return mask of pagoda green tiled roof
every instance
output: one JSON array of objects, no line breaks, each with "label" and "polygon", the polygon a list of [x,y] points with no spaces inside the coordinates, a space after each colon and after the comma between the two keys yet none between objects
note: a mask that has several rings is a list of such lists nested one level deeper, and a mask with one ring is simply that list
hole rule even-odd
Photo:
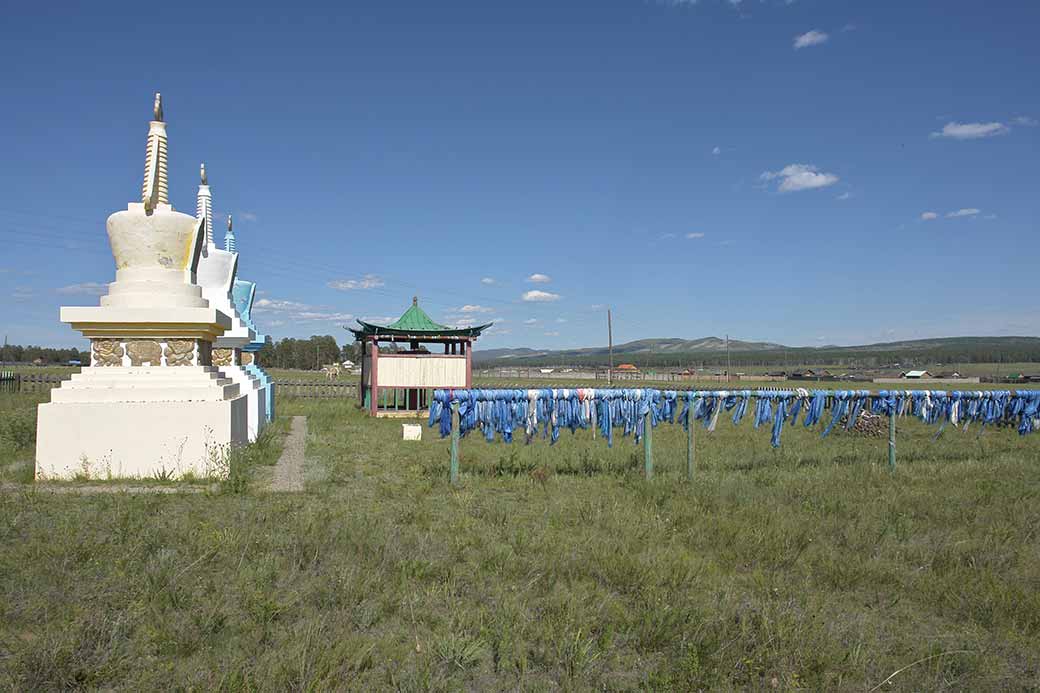
[{"label": "pagoda green tiled roof", "polygon": [[455,328],[435,322],[428,314],[419,307],[417,297],[413,297],[413,303],[398,320],[385,326],[377,325],[357,319],[361,329],[347,328],[359,339],[367,335],[405,336],[424,337],[477,337],[485,329],[490,327],[492,323],[471,327]]},{"label": "pagoda green tiled roof", "polygon": [[412,332],[439,332],[452,329],[451,327],[434,322],[426,312],[421,309],[418,305],[417,298],[413,298],[413,303],[399,319],[387,326],[391,329],[400,330],[404,330]]}]

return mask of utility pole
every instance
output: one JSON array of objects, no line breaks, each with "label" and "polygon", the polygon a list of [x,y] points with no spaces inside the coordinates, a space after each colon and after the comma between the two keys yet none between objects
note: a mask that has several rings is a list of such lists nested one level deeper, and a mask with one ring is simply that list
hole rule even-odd
[{"label": "utility pole", "polygon": [[321,369],[320,368],[320,344],[316,342],[316,366],[315,370]]},{"label": "utility pole", "polygon": [[612,320],[611,311],[608,307],[607,313],[608,323],[608,344],[609,366],[607,381],[608,379],[608,386],[612,383],[613,360],[612,326]]},{"label": "utility pole", "polygon": [[729,337],[727,333],[725,337],[725,341],[727,360],[727,367],[726,371],[727,383],[731,381],[731,363],[730,354]]}]

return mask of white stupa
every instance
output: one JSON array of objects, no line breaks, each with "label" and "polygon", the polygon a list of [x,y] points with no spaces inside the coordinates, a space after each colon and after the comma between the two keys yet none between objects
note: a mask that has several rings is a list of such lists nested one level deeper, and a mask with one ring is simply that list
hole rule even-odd
[{"label": "white stupa", "polygon": [[37,478],[106,477],[145,477],[160,474],[208,476],[223,471],[229,448],[247,441],[248,402],[240,387],[211,364],[211,342],[233,326],[232,318],[209,304],[197,282],[197,267],[205,244],[204,222],[173,210],[169,202],[167,180],[167,135],[159,94],[148,136],[142,201],[108,217],[107,230],[116,266],[116,278],[98,307],[62,307],[60,318],[91,340],[91,365],[51,392],[51,402],[39,406],[36,459]]},{"label": "white stupa", "polygon": [[[232,327],[213,342],[212,362],[225,376],[240,385],[240,390],[248,397],[248,439],[253,442],[267,421],[266,390],[258,377],[246,371],[242,366],[242,349],[256,338],[256,333],[245,324],[235,307],[231,291],[237,273],[238,253],[216,247],[213,238],[212,196],[204,163],[200,167],[201,182],[199,186],[197,202],[197,217],[204,222],[206,239],[198,267],[198,283],[202,288],[203,296],[211,305],[232,318]],[[232,222],[229,214],[228,221],[229,234]]]}]

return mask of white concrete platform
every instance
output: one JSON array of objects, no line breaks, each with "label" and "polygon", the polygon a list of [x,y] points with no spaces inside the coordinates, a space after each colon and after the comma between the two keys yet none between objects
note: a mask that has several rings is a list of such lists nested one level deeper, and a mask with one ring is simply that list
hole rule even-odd
[{"label": "white concrete platform", "polygon": [[102,402],[69,402],[55,401],[39,405],[37,429],[37,479],[70,479],[78,476],[97,479],[112,478],[148,478],[160,474],[173,474],[176,478],[188,473],[200,477],[220,475],[230,447],[247,443],[248,400],[245,395],[222,401]]}]

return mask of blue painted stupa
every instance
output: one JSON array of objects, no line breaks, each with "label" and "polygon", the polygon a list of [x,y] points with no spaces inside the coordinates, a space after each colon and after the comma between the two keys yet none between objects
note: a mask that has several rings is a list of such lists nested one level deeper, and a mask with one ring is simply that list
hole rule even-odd
[{"label": "blue painted stupa", "polygon": [[[275,414],[274,399],[274,384],[272,379],[260,366],[257,362],[256,355],[264,345],[266,340],[266,335],[261,334],[252,320],[251,313],[255,295],[256,287],[255,283],[245,280],[235,279],[232,288],[232,294],[235,306],[244,323],[251,329],[254,334],[253,340],[242,346],[242,365],[247,372],[259,378],[265,391],[265,398],[268,421],[272,420]],[[228,233],[225,237],[225,246],[229,251],[235,249],[235,240],[229,219]]]}]

